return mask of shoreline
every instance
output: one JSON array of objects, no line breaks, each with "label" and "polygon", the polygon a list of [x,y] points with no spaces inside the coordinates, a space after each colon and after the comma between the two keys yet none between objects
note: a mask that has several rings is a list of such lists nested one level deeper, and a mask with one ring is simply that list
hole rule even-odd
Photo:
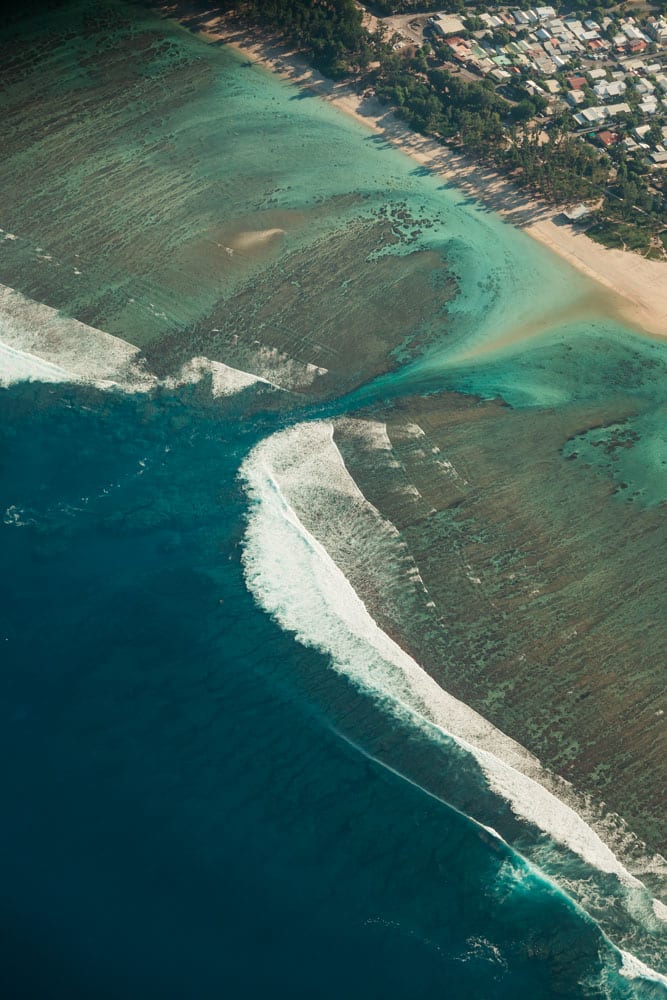
[{"label": "shoreline", "polygon": [[245,57],[300,87],[310,90],[392,144],[421,165],[426,166],[467,195],[494,212],[563,259],[572,267],[614,295],[613,310],[624,323],[639,332],[662,339],[667,337],[667,264],[652,261],[630,252],[604,247],[567,224],[556,222],[559,211],[518,187],[494,168],[473,161],[463,153],[449,148],[412,130],[370,92],[357,93],[348,82],[336,83],[327,79],[307,64],[305,58],[276,38],[240,25],[234,15],[203,12],[196,5],[180,1],[175,3],[164,2],[156,5],[160,15],[178,20],[185,27],[199,32],[211,41],[226,44]]}]

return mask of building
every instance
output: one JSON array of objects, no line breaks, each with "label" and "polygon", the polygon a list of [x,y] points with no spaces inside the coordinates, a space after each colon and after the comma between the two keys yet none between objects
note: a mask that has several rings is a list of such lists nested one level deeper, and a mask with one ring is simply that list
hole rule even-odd
[{"label": "building", "polygon": [[564,210],[562,214],[569,222],[577,222],[584,218],[590,214],[590,209],[585,205],[580,203],[571,209]]},{"label": "building", "polygon": [[544,6],[536,8],[536,12],[540,21],[547,21],[552,19],[556,17],[556,12],[554,8],[550,6]]},{"label": "building", "polygon": [[604,101],[612,98],[621,96],[626,90],[626,86],[625,82],[621,80],[609,82],[605,80],[600,82],[593,87],[594,91],[599,100]]},{"label": "building", "polygon": [[598,133],[597,138],[600,143],[606,148],[608,148],[614,145],[618,142],[619,137],[618,133],[612,132],[608,130],[603,130]]},{"label": "building", "polygon": [[586,127],[599,125],[619,115],[632,113],[630,107],[627,103],[617,103],[619,104],[609,105],[602,107],[593,107],[584,109],[573,116],[575,121],[582,127]]},{"label": "building", "polygon": [[464,24],[462,20],[454,15],[439,13],[432,16],[430,19],[435,31],[442,37],[447,37],[452,35],[456,35],[465,30]]},{"label": "building", "polygon": [[660,44],[664,44],[667,43],[667,19],[660,17],[662,18],[647,18],[647,33],[652,39]]}]

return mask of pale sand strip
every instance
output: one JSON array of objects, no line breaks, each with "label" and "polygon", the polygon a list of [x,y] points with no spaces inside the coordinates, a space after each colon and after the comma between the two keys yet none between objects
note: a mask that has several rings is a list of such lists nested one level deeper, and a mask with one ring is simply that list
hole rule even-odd
[{"label": "pale sand strip", "polygon": [[412,131],[369,93],[358,93],[348,83],[333,83],[311,68],[300,55],[265,34],[242,27],[232,15],[220,15],[185,2],[159,4],[163,15],[175,18],[206,35],[209,39],[226,43],[245,56],[300,86],[308,88],[381,135],[421,164],[425,165],[485,206],[493,210],[566,260],[574,267],[615,294],[614,310],[625,324],[655,336],[667,337],[667,263],[648,260],[634,253],[605,248],[572,227],[556,221],[559,210],[540,201],[518,187],[491,167],[472,161],[462,153],[443,146]]}]

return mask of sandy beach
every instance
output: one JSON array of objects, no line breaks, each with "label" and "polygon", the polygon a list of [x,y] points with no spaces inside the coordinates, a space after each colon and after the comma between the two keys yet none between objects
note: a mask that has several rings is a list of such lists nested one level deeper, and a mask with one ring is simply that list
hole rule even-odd
[{"label": "sandy beach", "polygon": [[160,4],[159,9],[164,16],[176,18],[190,29],[200,31],[210,39],[230,45],[246,57],[279,74],[299,86],[309,88],[347,114],[358,120],[472,198],[494,211],[566,260],[575,268],[613,293],[610,309],[627,325],[652,336],[667,337],[667,264],[649,260],[637,254],[604,247],[560,219],[560,210],[538,200],[491,167],[473,161],[462,153],[444,146],[413,131],[377,100],[370,91],[358,92],[348,83],[334,83],[307,65],[302,56],[271,37],[244,26],[232,15],[221,15],[181,2]]}]

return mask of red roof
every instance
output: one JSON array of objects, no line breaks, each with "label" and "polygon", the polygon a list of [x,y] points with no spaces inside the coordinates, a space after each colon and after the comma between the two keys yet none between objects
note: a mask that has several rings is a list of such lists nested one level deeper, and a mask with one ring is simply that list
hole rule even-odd
[{"label": "red roof", "polygon": [[601,143],[606,147],[610,146],[617,142],[619,137],[617,133],[613,133],[608,130],[604,130],[598,133],[598,138]]},{"label": "red roof", "polygon": [[579,76],[572,76],[567,78],[567,82],[572,90],[581,90],[585,86],[587,82],[585,77]]}]

